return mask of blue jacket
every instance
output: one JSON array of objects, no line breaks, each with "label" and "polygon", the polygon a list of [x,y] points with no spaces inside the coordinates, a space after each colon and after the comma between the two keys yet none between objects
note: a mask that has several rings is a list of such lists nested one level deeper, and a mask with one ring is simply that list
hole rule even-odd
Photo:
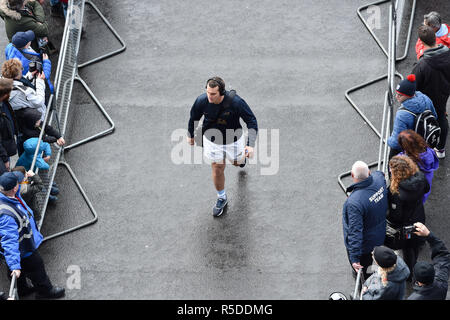
[{"label": "blue jacket", "polygon": [[363,181],[351,185],[346,191],[353,191],[346,201],[343,208],[343,228],[345,245],[352,263],[359,262],[362,254],[366,254],[371,252],[375,246],[383,245],[386,232],[386,214],[388,207],[388,199],[386,181],[382,172],[376,171]]},{"label": "blue jacket", "polygon": [[[29,60],[11,43],[9,43],[5,50],[6,61],[11,59],[16,58],[20,60],[23,66],[23,73],[24,77],[29,71],[29,64],[30,60]],[[51,72],[51,61],[48,59],[43,60],[43,69],[46,79],[48,85],[51,93],[54,93],[54,88],[50,80]],[[39,57],[40,54],[33,51],[27,50],[22,50],[27,54]]]},{"label": "blue jacket", "polygon": [[[395,117],[393,130],[391,135],[388,139],[388,144],[391,149],[402,150],[398,142],[398,136],[401,132],[405,130],[410,129],[414,130],[415,116],[411,114],[406,111],[398,110]],[[437,115],[431,99],[427,96],[418,91],[417,90],[415,96],[403,102],[402,106],[408,110],[414,113],[419,114],[427,110],[431,110],[437,120]]]},{"label": "blue jacket", "polygon": [[[40,138],[30,138],[25,141],[23,145],[24,151],[18,160],[15,166],[24,166],[27,171],[30,170],[33,159],[38,142]],[[44,156],[51,156],[52,152],[51,153],[51,148],[49,143],[41,141],[39,149],[38,156],[36,160],[36,167],[40,169],[47,170],[49,169],[49,165],[44,160],[41,155],[42,152],[44,152]]]},{"label": "blue jacket", "polygon": [[[37,228],[36,221],[35,223],[33,212],[23,200],[20,195],[20,187],[16,194],[16,197],[20,198],[25,205],[26,209],[22,206],[18,200],[9,198],[2,193],[0,193],[0,236],[1,252],[4,256],[7,264],[10,270],[16,270],[21,269],[21,259],[30,256],[39,246],[42,243],[43,237]],[[19,233],[19,229],[18,219],[13,217],[18,215],[19,213],[23,227]],[[16,209],[15,214],[11,212],[11,210],[1,206],[6,204]]]}]

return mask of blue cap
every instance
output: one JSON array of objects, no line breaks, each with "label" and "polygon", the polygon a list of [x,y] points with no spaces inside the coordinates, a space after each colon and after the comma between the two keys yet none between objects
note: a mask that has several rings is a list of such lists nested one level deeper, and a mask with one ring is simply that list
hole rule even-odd
[{"label": "blue cap", "polygon": [[26,46],[28,42],[32,41],[35,39],[35,35],[33,31],[31,30],[29,30],[25,32],[17,32],[12,38],[12,42],[15,47],[20,49]]},{"label": "blue cap", "polygon": [[24,177],[23,173],[19,171],[14,171],[12,172],[6,172],[0,176],[0,185],[3,187],[4,191],[9,191],[13,189],[17,184],[23,181]]}]

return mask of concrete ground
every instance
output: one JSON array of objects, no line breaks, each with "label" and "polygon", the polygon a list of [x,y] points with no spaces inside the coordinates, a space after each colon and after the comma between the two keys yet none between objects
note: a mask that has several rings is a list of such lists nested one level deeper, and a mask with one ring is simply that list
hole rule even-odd
[{"label": "concrete ground", "polygon": [[[67,286],[67,299],[326,299],[332,291],[352,292],[354,285],[343,242],[341,212],[346,197],[338,185],[337,176],[350,168],[355,160],[374,162],[378,157],[378,139],[344,98],[344,92],[349,88],[387,72],[387,60],[356,15],[356,9],[367,2],[358,0],[338,1],[227,1],[227,5],[195,1],[94,1],[129,46],[124,53],[84,69],[80,73],[117,124],[115,133],[67,152],[65,158],[70,163],[98,212],[100,221],[88,228],[44,243],[40,249],[50,276],[55,284]],[[250,105],[258,120],[261,141],[268,139],[271,149],[258,148],[258,162],[241,169],[230,166],[226,169],[226,186],[230,201],[226,214],[216,220],[211,214],[215,199],[209,165],[175,164],[173,150],[179,146],[175,130],[186,128],[192,103],[203,92],[206,79],[217,74]],[[64,168],[55,176],[61,190],[57,204],[48,208],[42,232],[47,235],[90,219],[90,212]],[[109,127],[79,83],[75,87],[66,139],[70,143]],[[432,193],[426,205],[427,226],[450,245],[449,218],[445,209],[449,199],[449,167],[446,158],[435,175]],[[79,62],[120,46],[89,7]],[[398,64],[398,71],[405,75],[412,69],[417,26],[422,22],[423,14],[432,10],[440,11],[445,21],[450,21],[450,3],[442,1],[418,2],[408,60]],[[380,83],[352,95],[375,125],[380,128],[385,84]],[[387,4],[380,7],[381,28],[376,31],[387,47]],[[54,37],[59,41],[63,22],[52,18]],[[268,176],[264,154],[271,160],[272,171]],[[425,248],[420,255],[429,260],[429,251]],[[0,288],[8,288],[8,282],[2,278]],[[1,35],[1,46],[6,45],[6,35]],[[404,41],[406,31],[402,29],[400,42]]]}]

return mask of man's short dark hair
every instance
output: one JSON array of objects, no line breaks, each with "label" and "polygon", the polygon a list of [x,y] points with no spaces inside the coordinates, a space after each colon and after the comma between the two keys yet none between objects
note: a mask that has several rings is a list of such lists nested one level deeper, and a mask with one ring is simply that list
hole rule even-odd
[{"label": "man's short dark hair", "polygon": [[25,176],[27,172],[25,168],[26,167],[21,166],[17,166],[12,169],[11,170],[12,172],[17,171],[19,171]]},{"label": "man's short dark hair", "polygon": [[432,27],[424,25],[421,25],[418,29],[418,34],[421,41],[425,44],[430,47],[433,47],[436,43],[436,37],[435,32]]},{"label": "man's short dark hair", "polygon": [[13,88],[13,80],[11,79],[7,79],[1,78],[0,81],[0,97],[3,97],[5,94],[9,94]]},{"label": "man's short dark hair", "polygon": [[225,93],[225,83],[223,79],[219,77],[213,77],[209,79],[208,80],[206,86],[207,88],[208,86],[211,88],[219,87],[219,91],[220,95],[224,95]]}]

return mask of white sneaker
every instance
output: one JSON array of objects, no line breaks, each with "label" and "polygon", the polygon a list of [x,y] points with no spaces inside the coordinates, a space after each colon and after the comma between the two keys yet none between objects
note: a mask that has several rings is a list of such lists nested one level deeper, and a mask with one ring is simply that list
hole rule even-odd
[{"label": "white sneaker", "polygon": [[434,152],[435,151],[438,158],[441,159],[445,158],[445,149],[439,150],[436,148],[434,148]]}]

